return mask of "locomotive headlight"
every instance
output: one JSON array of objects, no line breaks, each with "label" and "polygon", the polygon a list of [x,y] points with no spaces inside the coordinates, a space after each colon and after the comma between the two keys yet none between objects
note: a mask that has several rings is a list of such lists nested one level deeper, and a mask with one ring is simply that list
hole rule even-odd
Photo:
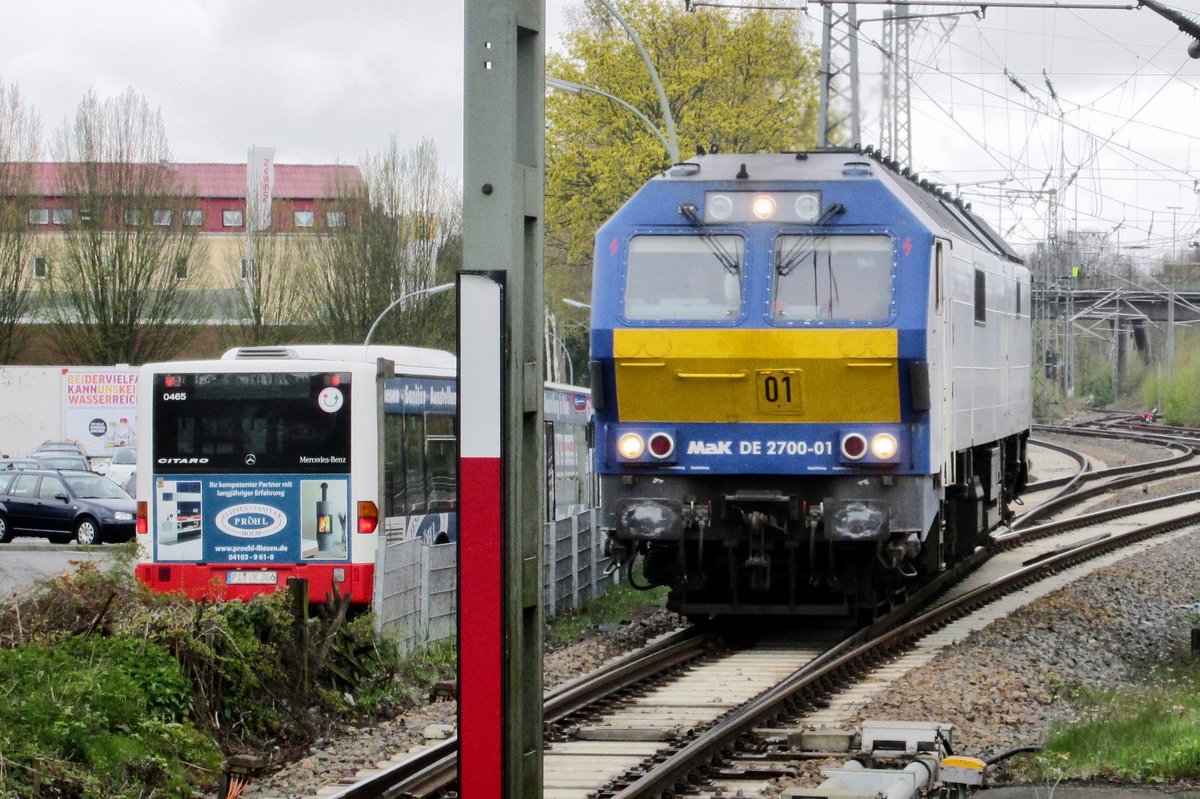
[{"label": "locomotive headlight", "polygon": [[706,210],[706,218],[710,220],[720,221],[729,219],[733,211],[734,205],[732,200],[729,196],[721,194],[714,194],[707,197]]},{"label": "locomotive headlight", "polygon": [[645,443],[642,437],[635,433],[626,433],[619,438],[617,446],[618,452],[622,458],[629,460],[634,460],[640,457],[645,450]]},{"label": "locomotive headlight", "polygon": [[770,219],[775,214],[776,208],[776,203],[773,197],[766,195],[758,195],[753,198],[751,206],[752,211],[755,217],[763,220]]},{"label": "locomotive headlight", "polygon": [[898,451],[898,446],[896,438],[889,434],[884,433],[873,436],[871,443],[871,452],[874,457],[880,460],[889,460],[895,457]]},{"label": "locomotive headlight", "polygon": [[817,219],[819,212],[819,201],[817,195],[813,194],[800,194],[795,201],[795,210],[799,221],[806,222],[811,222]]}]

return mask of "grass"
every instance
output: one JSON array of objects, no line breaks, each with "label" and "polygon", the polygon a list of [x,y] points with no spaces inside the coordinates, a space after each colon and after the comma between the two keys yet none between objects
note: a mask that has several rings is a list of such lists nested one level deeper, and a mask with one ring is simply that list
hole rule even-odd
[{"label": "grass", "polygon": [[1031,780],[1094,779],[1153,784],[1193,780],[1200,777],[1200,664],[1189,662],[1162,668],[1148,677],[1146,685],[1138,689],[1080,695],[1091,718],[1083,722],[1054,727],[1041,753],[1030,762]]},{"label": "grass", "polygon": [[577,611],[562,611],[553,619],[549,620],[549,628],[544,641],[546,647],[561,646],[574,640],[587,631],[599,625],[617,623],[648,611],[653,612],[664,609],[668,590],[665,586],[646,591],[636,590],[623,581],[609,590],[606,594],[587,602]]}]

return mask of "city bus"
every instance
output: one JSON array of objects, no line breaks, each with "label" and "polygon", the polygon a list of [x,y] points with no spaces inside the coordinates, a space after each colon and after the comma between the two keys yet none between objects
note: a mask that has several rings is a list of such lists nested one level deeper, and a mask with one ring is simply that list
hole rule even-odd
[{"label": "city bus", "polygon": [[[194,598],[246,598],[280,589],[289,577],[307,577],[314,602],[333,591],[350,595],[353,605],[370,604],[381,536],[440,544],[457,540],[456,360],[448,352],[408,347],[310,346],[235,348],[217,360],[156,363],[141,367],[138,417],[146,421],[138,452],[138,579],[156,590],[184,593]],[[544,392],[547,481],[546,519],[552,520],[591,506],[595,484],[587,455],[591,406],[588,389],[547,383]]]},{"label": "city bus", "polygon": [[[139,419],[143,420],[137,471],[139,561],[135,576],[156,590],[182,592],[193,597],[247,598],[281,588],[289,577],[307,577],[311,596],[318,600],[335,588],[356,604],[370,603],[377,544],[390,504],[384,499],[380,445],[388,380],[438,380],[453,391],[457,359],[448,352],[403,346],[313,346],[235,348],[216,360],[152,363],[140,368]],[[453,442],[453,406],[450,402],[448,437]]]}]

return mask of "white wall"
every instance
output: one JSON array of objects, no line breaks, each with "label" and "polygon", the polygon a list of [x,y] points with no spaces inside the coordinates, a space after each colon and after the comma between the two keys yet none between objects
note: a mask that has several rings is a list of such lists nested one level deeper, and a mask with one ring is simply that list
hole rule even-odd
[{"label": "white wall", "polygon": [[[91,397],[68,409],[64,383],[66,373],[92,375],[135,374],[137,370],[125,367],[0,366],[0,453],[18,458],[27,455],[45,440],[75,439],[84,445],[89,455],[100,455],[113,446],[97,428],[96,434],[88,434],[88,421],[94,417],[98,420],[97,426],[112,426],[111,422],[124,418],[129,422],[123,429],[133,436],[136,425],[136,405],[125,396],[118,410],[112,410],[114,398],[108,395]],[[64,416],[75,427],[64,433]]]},{"label": "white wall", "polygon": [[62,438],[62,390],[61,385],[62,367],[0,366],[0,453],[16,457],[25,456],[44,440]]}]

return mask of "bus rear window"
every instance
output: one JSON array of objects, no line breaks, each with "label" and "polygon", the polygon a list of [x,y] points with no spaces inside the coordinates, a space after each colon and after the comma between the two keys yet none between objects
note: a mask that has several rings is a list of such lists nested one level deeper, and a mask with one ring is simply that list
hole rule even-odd
[{"label": "bus rear window", "polygon": [[323,373],[238,373],[185,375],[183,387],[176,384],[181,378],[156,375],[153,441],[157,468],[180,472],[242,471],[248,468],[262,472],[348,472],[350,461],[350,380],[348,374]]}]

